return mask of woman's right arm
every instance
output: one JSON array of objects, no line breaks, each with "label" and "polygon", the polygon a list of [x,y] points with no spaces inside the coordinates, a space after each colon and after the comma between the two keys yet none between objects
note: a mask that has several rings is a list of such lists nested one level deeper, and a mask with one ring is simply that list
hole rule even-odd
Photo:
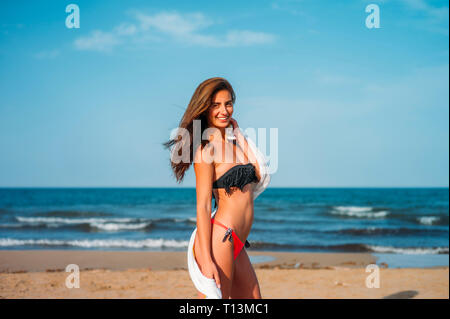
[{"label": "woman's right arm", "polygon": [[211,147],[207,144],[202,151],[200,146],[194,157],[194,167],[196,178],[196,189],[197,211],[197,233],[201,255],[197,259],[201,260],[203,274],[209,278],[214,278],[218,287],[220,288],[220,280],[216,265],[213,261],[211,254],[211,211],[212,207],[211,203],[212,197],[212,189],[214,170],[214,166],[211,155]]}]

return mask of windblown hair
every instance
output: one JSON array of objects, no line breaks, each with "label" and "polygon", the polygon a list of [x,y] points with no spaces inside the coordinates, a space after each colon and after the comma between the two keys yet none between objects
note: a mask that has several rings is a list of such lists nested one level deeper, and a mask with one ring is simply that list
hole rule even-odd
[{"label": "windblown hair", "polygon": [[[189,156],[189,162],[181,161],[178,163],[174,163],[171,155],[170,164],[178,184],[182,181],[186,172],[192,164],[194,156],[193,133],[193,120],[200,120],[201,126],[200,136],[203,136],[203,132],[208,128],[207,116],[207,112],[212,103],[214,95],[221,90],[228,90],[232,98],[233,105],[236,98],[231,84],[225,79],[220,77],[215,77],[206,80],[199,85],[195,91],[179,124],[177,133],[174,138],[162,144],[165,148],[178,147],[178,155],[181,156],[183,148],[184,149],[188,147],[185,145],[177,145],[177,143],[189,143],[188,148],[190,151]],[[189,138],[183,138],[183,128],[189,133]],[[201,140],[201,149],[209,142],[205,140]]]}]

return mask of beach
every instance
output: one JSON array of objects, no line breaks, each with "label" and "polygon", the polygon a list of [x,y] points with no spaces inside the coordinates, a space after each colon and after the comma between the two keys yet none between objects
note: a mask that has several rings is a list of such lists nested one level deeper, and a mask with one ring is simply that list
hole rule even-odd
[{"label": "beach", "polygon": [[[197,299],[197,292],[187,272],[186,252],[144,251],[100,251],[78,250],[1,250],[0,255],[0,298],[120,298]],[[329,298],[347,299],[358,298],[367,299],[390,298],[449,298],[449,266],[422,268],[391,268],[385,263],[377,264],[379,268],[379,287],[368,288],[366,278],[374,273],[366,272],[366,265],[377,263],[376,256],[366,253],[306,253],[263,251],[248,252],[259,280],[262,297],[266,299],[286,298],[290,299]],[[74,273],[66,272],[66,268],[70,263],[79,267],[79,288],[67,288],[65,279]],[[369,286],[375,283],[370,281]]]}]

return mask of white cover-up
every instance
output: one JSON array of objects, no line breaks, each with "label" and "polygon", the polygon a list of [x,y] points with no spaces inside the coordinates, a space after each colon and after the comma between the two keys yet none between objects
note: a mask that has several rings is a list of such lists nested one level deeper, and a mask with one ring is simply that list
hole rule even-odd
[{"label": "white cover-up", "polygon": [[[206,299],[221,299],[222,297],[221,291],[217,286],[214,278],[208,278],[202,274],[194,256],[194,244],[197,228],[195,228],[190,238],[187,254],[187,260],[189,275],[197,290],[206,296]],[[268,162],[264,155],[259,150],[250,138],[246,137],[247,142],[258,162],[260,174],[260,179],[253,189],[253,196],[254,200],[266,189],[270,181]],[[211,217],[215,215],[217,208],[215,208]]]}]

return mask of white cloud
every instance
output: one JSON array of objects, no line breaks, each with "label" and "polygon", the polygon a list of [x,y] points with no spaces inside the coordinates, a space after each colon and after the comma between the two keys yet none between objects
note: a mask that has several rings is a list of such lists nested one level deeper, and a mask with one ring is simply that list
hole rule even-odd
[{"label": "white cloud", "polygon": [[424,0],[402,0],[403,4],[409,9],[422,15],[421,23],[414,22],[414,25],[422,29],[443,34],[448,36],[449,10],[448,6],[436,7],[429,4]]},{"label": "white cloud", "polygon": [[175,12],[162,12],[152,15],[148,15],[141,12],[134,12],[132,15],[135,20],[134,23],[122,23],[117,26],[110,32],[106,32],[98,30],[92,32],[89,36],[81,37],[75,40],[75,47],[79,50],[108,51],[121,44],[125,44],[128,42],[138,43],[156,41],[161,41],[161,38],[176,42],[207,47],[228,47],[257,45],[271,43],[275,40],[275,36],[272,34],[247,30],[230,30],[222,34],[206,34],[201,32],[214,24],[211,20],[201,13],[192,13],[182,14]]},{"label": "white cloud", "polygon": [[325,72],[321,70],[316,70],[315,73],[315,79],[318,83],[328,85],[344,85],[357,84],[359,83],[359,79],[344,75],[326,72]]},{"label": "white cloud", "polygon": [[449,8],[447,7],[434,7],[428,4],[426,1],[422,0],[402,0],[402,2],[412,9],[415,10],[421,11],[432,17],[433,17],[439,20],[448,19],[449,12]]},{"label": "white cloud", "polygon": [[277,0],[271,3],[271,8],[274,10],[282,12],[286,12],[289,14],[296,16],[303,16],[307,15],[302,11],[298,9],[300,9],[300,4],[304,1],[300,0],[287,0],[289,1],[283,0]]},{"label": "white cloud", "polygon": [[94,30],[89,36],[81,37],[75,40],[74,45],[79,50],[88,50],[105,52],[110,50],[121,43],[117,32],[105,32],[98,30]]},{"label": "white cloud", "polygon": [[181,15],[177,13],[171,13],[163,12],[151,16],[140,13],[135,14],[137,19],[141,24],[141,29],[146,30],[154,28],[159,31],[176,36],[190,35],[199,29],[204,28],[212,24],[202,13],[196,13]]},{"label": "white cloud", "polygon": [[53,50],[41,51],[33,55],[36,59],[52,59],[58,57],[60,53],[60,51],[56,49]]},{"label": "white cloud", "polygon": [[121,35],[128,36],[136,34],[137,30],[138,31],[137,27],[133,24],[122,23],[114,29],[114,30],[117,35]]},{"label": "white cloud", "polygon": [[235,30],[227,33],[226,38],[227,42],[230,46],[237,45],[248,45],[261,44],[270,43],[275,40],[275,36],[271,34],[260,32],[256,32],[244,30]]},{"label": "white cloud", "polygon": [[178,13],[161,13],[151,16],[139,13],[135,16],[140,21],[142,30],[154,29],[169,36],[176,41],[197,45],[212,47],[246,46],[270,43],[275,40],[275,36],[271,34],[246,30],[230,30],[224,35],[208,35],[200,33],[200,31],[212,25],[212,21],[200,13],[188,14],[182,15]]}]

